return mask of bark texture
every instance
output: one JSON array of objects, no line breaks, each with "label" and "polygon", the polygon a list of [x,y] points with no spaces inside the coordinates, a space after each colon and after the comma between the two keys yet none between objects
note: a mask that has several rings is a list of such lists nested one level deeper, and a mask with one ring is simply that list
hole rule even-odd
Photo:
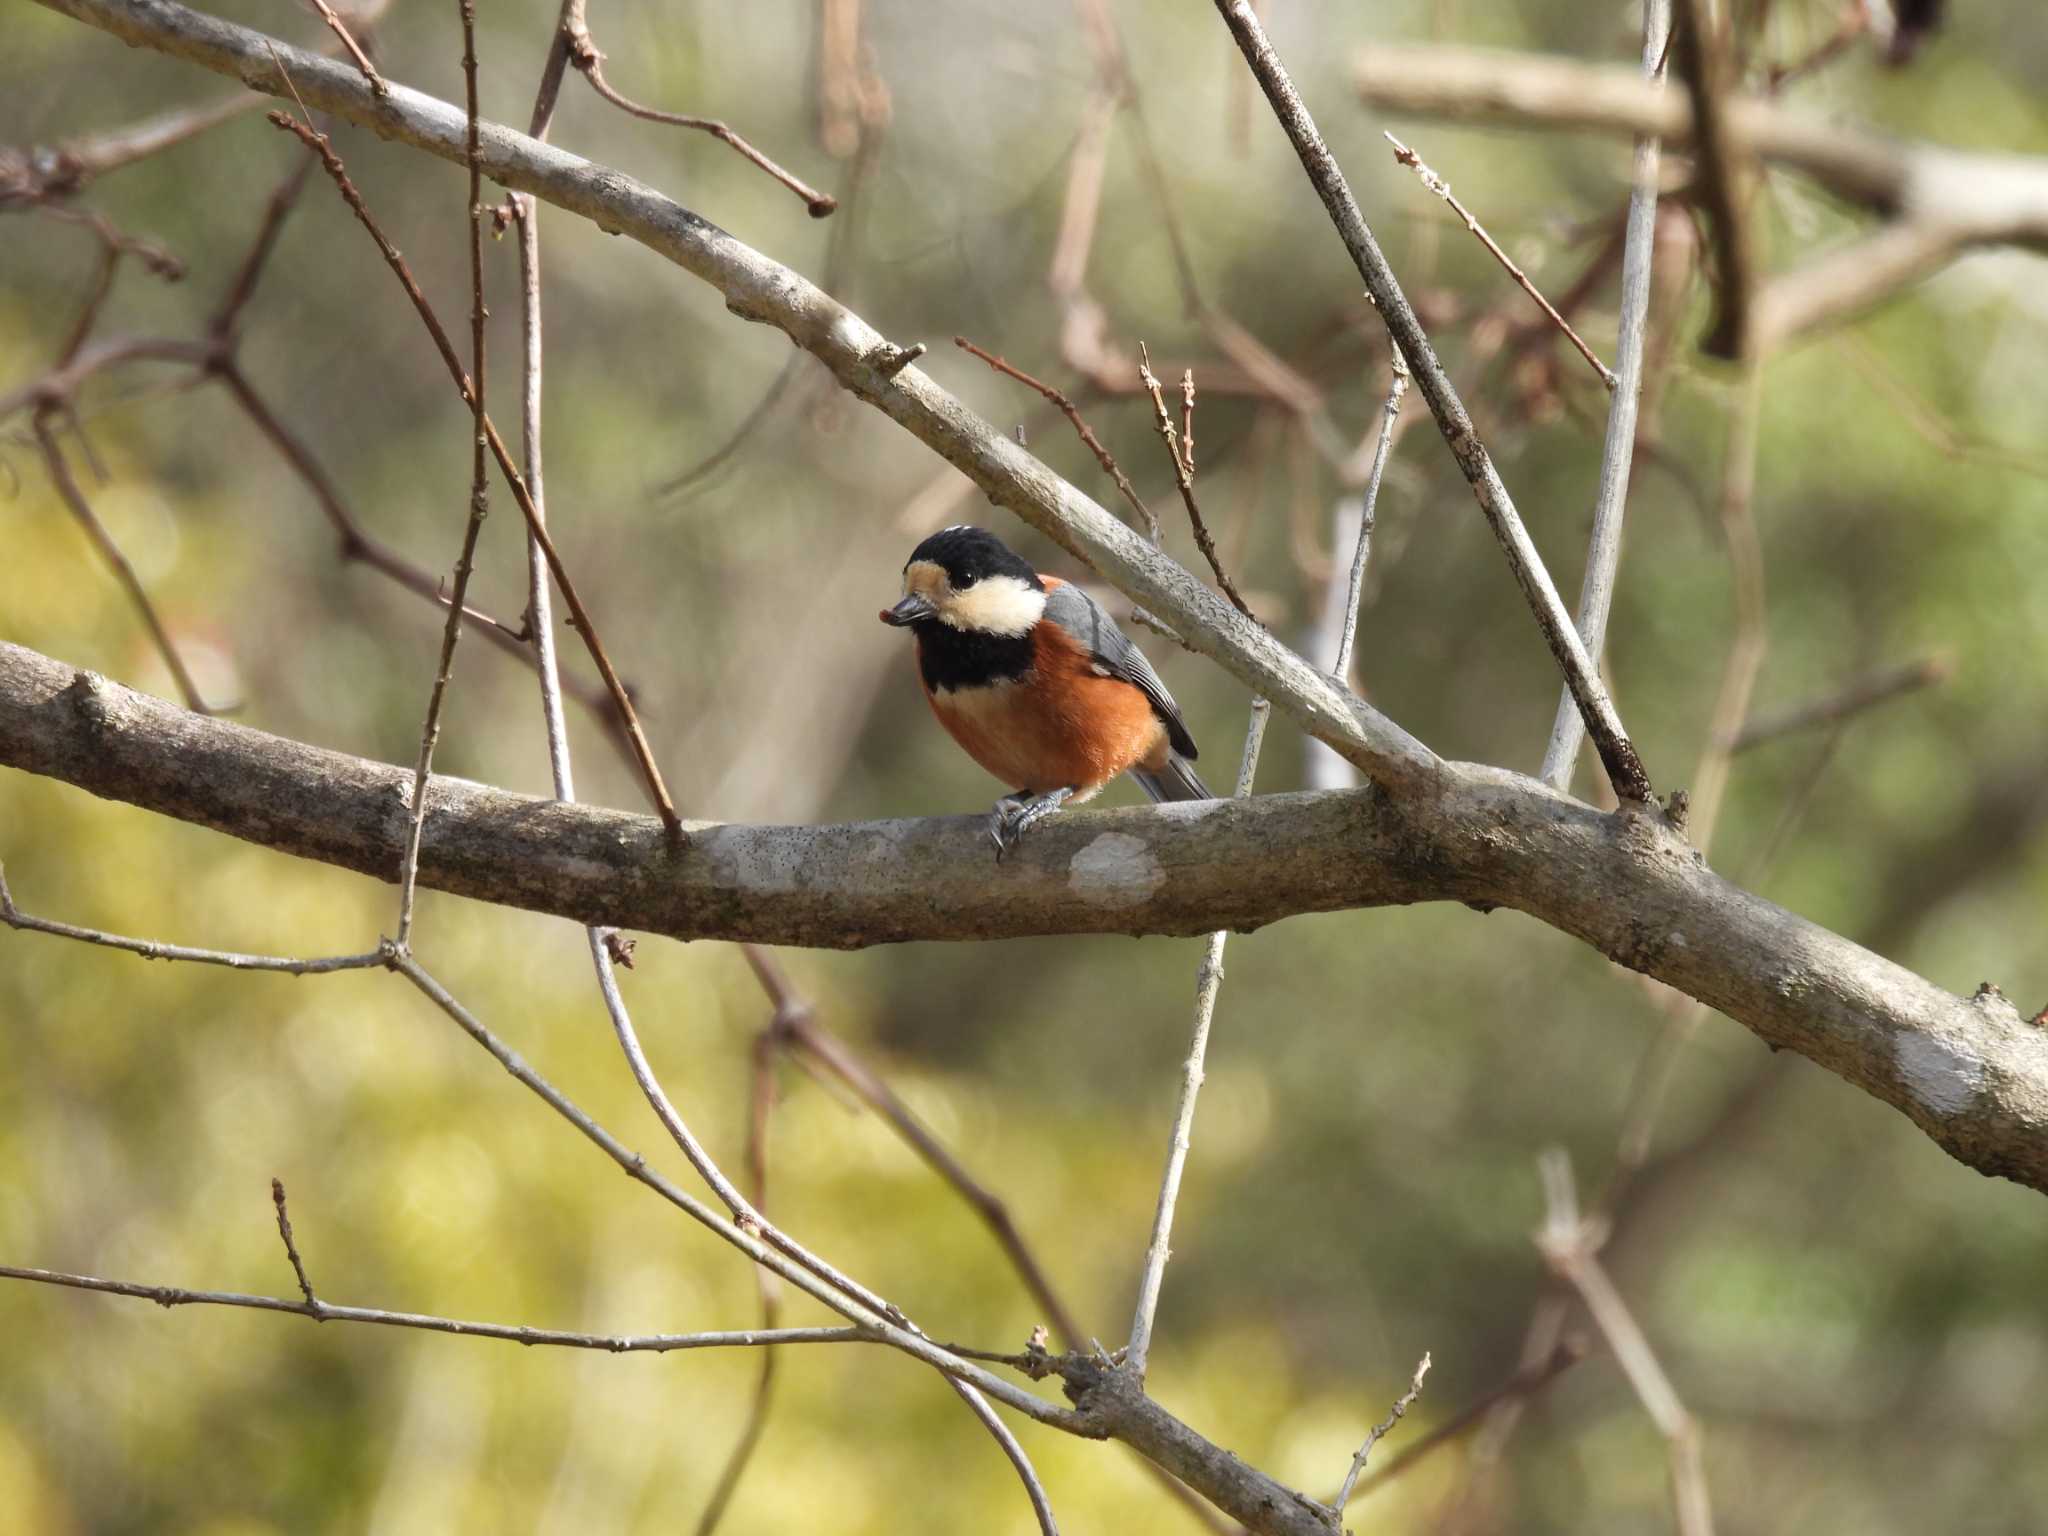
[{"label": "bark texture", "polygon": [[[571,919],[674,936],[846,949],[889,942],[1093,933],[1191,935],[1259,926],[1296,913],[1444,900],[1519,910],[1730,1015],[1775,1047],[1792,1048],[1903,1112],[1967,1165],[2048,1191],[2048,1035],[1994,991],[1964,999],[1723,879],[1655,811],[1602,813],[1521,774],[1470,764],[1443,764],[1426,792],[1344,791],[1063,814],[1043,824],[997,867],[980,816],[803,827],[689,823],[677,849],[655,818],[532,797],[448,777],[433,779],[420,865],[425,886]],[[0,762],[292,854],[395,880],[409,820],[410,772],[192,713],[17,646],[0,643]]]}]

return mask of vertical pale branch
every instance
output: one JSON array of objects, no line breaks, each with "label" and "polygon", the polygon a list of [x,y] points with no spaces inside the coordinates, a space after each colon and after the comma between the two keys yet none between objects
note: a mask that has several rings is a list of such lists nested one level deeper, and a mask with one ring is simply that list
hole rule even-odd
[{"label": "vertical pale branch", "polygon": [[1580,1219],[1569,1157],[1561,1149],[1551,1149],[1539,1160],[1547,1201],[1546,1221],[1536,1240],[1547,1263],[1579,1294],[1654,1424],[1667,1441],[1676,1522],[1680,1536],[1712,1536],[1713,1526],[1701,1455],[1698,1426],[1677,1395],[1647,1339],[1596,1254],[1599,1232]]},{"label": "vertical pale branch", "polygon": [[[1198,1093],[1205,1077],[1204,1064],[1208,1036],[1223,975],[1222,959],[1229,932],[1223,929],[1209,935],[1197,979],[1197,995],[1192,1039],[1184,1071],[1124,1365],[1139,1383],[1143,1382],[1165,1266],[1170,1256],[1170,1239],[1178,1193],[1190,1144]],[[1253,702],[1234,797],[1247,798],[1255,776],[1271,705],[1261,697]]]},{"label": "vertical pale branch", "polygon": [[1247,0],[1216,0],[1217,9],[1230,29],[1327,210],[1370,295],[1414,373],[1416,383],[1497,538],[1586,722],[1619,797],[1647,803],[1654,792],[1640,759],[1474,425],[1372,233],[1342,173]]},{"label": "vertical pale branch", "polygon": [[[1636,138],[1624,239],[1614,388],[1609,406],[1590,541],[1577,618],[1578,631],[1589,654],[1597,659],[1602,653],[1619,561],[1641,391],[1659,186],[1660,140],[1652,134]],[[1585,730],[1568,688],[1560,699],[1539,776],[1554,788],[1567,791]],[[1657,80],[1670,32],[1670,0],[1646,0],[1642,66],[1646,77]]]},{"label": "vertical pale branch", "polygon": [[1397,345],[1391,355],[1392,377],[1362,505],[1359,531],[1349,576],[1343,620],[1331,669],[1340,679],[1349,680],[1361,610],[1372,536],[1375,530],[1377,501],[1390,452],[1394,430],[1410,381],[1410,371]]},{"label": "vertical pale branch", "polygon": [[414,776],[410,826],[402,862],[396,942],[402,950],[409,945],[413,921],[420,848],[426,814],[427,789],[455,652],[461,633],[465,599],[481,527],[487,512],[487,446],[485,404],[485,310],[482,271],[482,218],[474,0],[458,0],[464,39],[463,64],[467,118],[466,152],[469,175],[470,268],[472,281],[472,351],[473,469],[469,514],[455,571],[436,675],[430,694]]}]

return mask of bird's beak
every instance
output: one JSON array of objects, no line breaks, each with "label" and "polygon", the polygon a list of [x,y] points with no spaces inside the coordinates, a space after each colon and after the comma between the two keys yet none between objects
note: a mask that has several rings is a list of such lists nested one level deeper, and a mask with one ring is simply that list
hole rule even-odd
[{"label": "bird's beak", "polygon": [[935,617],[938,611],[930,601],[921,595],[913,593],[905,596],[892,608],[882,611],[879,616],[882,622],[896,627],[907,627],[923,619]]}]

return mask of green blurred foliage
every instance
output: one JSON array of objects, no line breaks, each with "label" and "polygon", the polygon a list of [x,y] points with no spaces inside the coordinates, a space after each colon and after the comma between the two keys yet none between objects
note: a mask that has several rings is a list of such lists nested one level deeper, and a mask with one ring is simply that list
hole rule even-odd
[{"label": "green blurred foliage", "polygon": [[[1633,978],[1523,917],[1433,908],[1299,919],[1233,942],[1153,1362],[1157,1395],[1196,1426],[1287,1481],[1325,1493],[1427,1347],[1437,1368],[1386,1455],[1508,1375],[1543,1279],[1534,1153],[1561,1144],[1596,1188],[1660,1014]],[[759,1308],[751,1278],[719,1243],[649,1201],[394,978],[234,976],[13,934],[0,943],[0,1259],[151,1282],[290,1293],[266,1184],[284,1178],[309,1269],[327,1299],[558,1327],[640,1332],[747,1325]],[[1769,369],[1756,511],[1769,564],[1769,652],[1758,709],[1805,701],[1869,666],[1945,650],[1954,678],[1853,724],[1829,758],[1811,735],[1739,759],[1715,863],[1753,877],[1785,807],[1815,789],[1761,888],[1959,991],[1994,978],[2030,1010],[2048,999],[2048,839],[1986,810],[2038,804],[2048,695],[2048,484],[1984,454],[1948,455],[1854,357],[1866,355],[1965,437],[2037,453],[2048,382],[2039,258],[1981,255]],[[1896,1113],[1711,1015],[1693,1033],[1609,1261],[1703,1432],[1721,1530],[2035,1531],[2048,1504],[2048,1220],[2040,1197],[1953,1164]],[[786,821],[976,811],[996,792],[925,718],[899,637],[877,627],[937,463],[810,365],[720,472],[682,499],[652,489],[726,442],[785,364],[789,347],[641,248],[546,213],[550,503],[563,550],[632,682],[685,815]],[[755,1357],[583,1355],[0,1286],[0,1512],[22,1532],[655,1531],[694,1522],[744,1415]],[[1000,1193],[1091,1333],[1121,1339],[1153,1201],[1200,950],[1191,942],[1064,940],[787,957],[823,1021],[870,1053],[933,1129]],[[1063,7],[875,5],[862,24],[892,114],[846,249],[843,295],[889,335],[932,342],[925,367],[1105,501],[1108,482],[1035,400],[942,343],[956,332],[1069,383],[1044,276],[1094,65]],[[93,497],[213,691],[253,726],[391,761],[412,760],[439,624],[428,606],[336,554],[315,506],[217,390],[141,394],[141,372],[92,395]],[[1524,318],[1497,270],[1396,166],[1344,86],[1350,51],[1386,35],[1632,57],[1628,7],[1289,4],[1275,31],[1405,279],[1454,315],[1441,340],[1562,587],[1574,589],[1597,463],[1601,392],[1555,347],[1559,413],[1535,416],[1473,317]],[[245,318],[247,370],[327,464],[367,526],[431,570],[451,563],[467,499],[466,417],[366,239],[316,179]],[[1383,376],[1353,275],[1271,123],[1233,103],[1239,64],[1206,6],[1116,7],[1206,297],[1317,378],[1343,433],[1371,429]],[[390,890],[11,773],[0,779],[0,857],[25,908],[69,921],[191,944],[305,954],[362,948],[393,921]],[[1549,663],[1456,473],[1425,422],[1401,441],[1388,487],[1359,675],[1376,701],[1446,754],[1533,767],[1557,694]],[[949,1393],[894,1354],[848,1347],[794,1352],[729,1530],[1029,1530],[1011,1472]],[[1016,1348],[1040,1318],[971,1211],[874,1120],[788,1067],[772,1129],[772,1211],[942,1337]],[[1702,745],[1730,626],[1727,568],[1710,521],[1730,379],[1680,349],[1637,489],[1610,650],[1618,698],[1660,787],[1683,784]],[[422,959],[581,1104],[667,1166],[566,924],[425,895]],[[811,6],[597,11],[613,84],[643,100],[723,116],[815,183],[845,182],[815,137]],[[191,334],[224,284],[295,147],[254,115],[92,188],[86,203],[188,260],[180,286],[125,272],[100,331]],[[1861,47],[1795,95],[1909,137],[2048,154],[2048,39],[2033,5],[1969,5],[1911,70],[1888,73]],[[1491,1529],[1668,1529],[1663,1450],[1612,1361],[1598,1352],[1539,1398],[1509,1449]],[[169,693],[135,617],[12,429],[0,446],[0,637]],[[1623,148],[1582,139],[1396,124],[1549,291],[1567,287],[1620,201]],[[1217,394],[1201,405],[1202,496],[1282,632],[1298,638],[1315,606],[1298,555],[1327,552],[1332,480],[1268,410]],[[627,988],[657,1066],[707,1144],[739,1166],[751,1042],[768,1010],[735,951],[647,941]],[[0,140],[45,143],[211,96],[222,83],[19,5],[0,62]],[[713,141],[625,121],[570,80],[555,139],[654,182],[800,272],[822,273],[833,230]],[[1089,278],[1117,337],[1207,362],[1126,117],[1119,121]],[[343,128],[338,147],[451,323],[464,310],[463,183],[457,170]],[[0,223],[0,380],[44,368],[86,290],[94,248],[80,229],[18,213]],[[530,676],[475,641],[463,647],[439,767],[535,792],[547,781]],[[1117,1450],[1024,1431],[1068,1529],[1193,1528]],[[552,11],[537,1],[484,8],[485,110],[523,123]],[[379,29],[389,74],[447,97],[459,93],[454,8],[405,3]],[[1247,703],[1234,682],[1149,642],[1224,779]],[[1410,1530],[1461,1488],[1471,1464],[1453,1451],[1353,1508],[1356,1530]],[[1784,177],[1761,202],[1774,263],[1842,234],[1855,220]],[[1174,496],[1143,408],[1093,400],[1093,422],[1163,514]],[[509,619],[524,603],[518,520],[497,494],[474,596]],[[512,420],[517,297],[510,243],[489,250],[499,420]],[[582,714],[573,720],[585,797],[637,806],[635,779]],[[1759,57],[1791,57],[1833,25],[1832,5],[1780,0]],[[1300,782],[1300,742],[1276,724],[1259,787]],[[235,16],[315,43],[318,25],[288,8],[237,4]],[[992,510],[960,502],[1059,571],[1073,568]],[[1584,329],[1611,352],[1612,291],[1599,290]]]}]

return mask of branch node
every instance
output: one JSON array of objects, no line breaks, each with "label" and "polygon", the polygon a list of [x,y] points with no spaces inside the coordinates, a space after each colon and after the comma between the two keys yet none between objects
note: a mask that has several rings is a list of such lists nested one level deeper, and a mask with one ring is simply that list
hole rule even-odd
[{"label": "branch node", "polygon": [[906,348],[885,341],[870,353],[869,359],[884,378],[893,379],[908,366],[927,352],[926,343],[918,342]]}]

